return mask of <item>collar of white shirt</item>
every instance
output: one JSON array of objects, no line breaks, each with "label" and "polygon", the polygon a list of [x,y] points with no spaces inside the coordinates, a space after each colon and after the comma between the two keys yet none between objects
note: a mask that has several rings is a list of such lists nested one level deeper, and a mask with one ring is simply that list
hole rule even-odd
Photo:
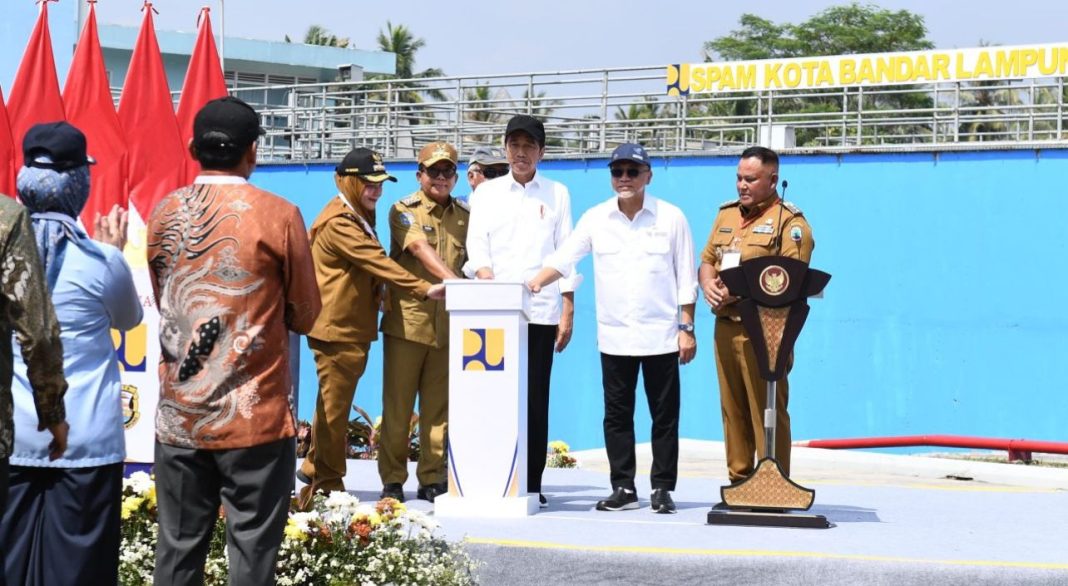
[{"label": "collar of white shirt", "polygon": [[536,168],[535,173],[531,180],[525,185],[520,183],[515,179],[514,175],[510,174],[508,176],[510,180],[510,189],[522,191],[529,188],[540,188],[542,185],[542,179]]},{"label": "collar of white shirt", "polygon": [[195,184],[233,185],[241,185],[249,183],[246,178],[234,175],[198,175],[194,181]]},{"label": "collar of white shirt", "polygon": [[[656,198],[648,193],[645,193],[643,197],[642,210],[640,210],[651,214],[655,219],[657,215],[657,211]],[[626,218],[625,214],[620,210],[619,205],[620,198],[617,195],[614,199],[614,205],[607,206],[608,215],[611,216],[619,215]],[[634,219],[639,218],[638,214],[636,214]]]}]

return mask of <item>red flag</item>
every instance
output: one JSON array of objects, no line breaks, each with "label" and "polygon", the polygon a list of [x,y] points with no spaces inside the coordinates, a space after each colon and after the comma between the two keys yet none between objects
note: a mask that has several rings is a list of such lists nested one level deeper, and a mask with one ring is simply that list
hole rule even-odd
[{"label": "red flag", "polygon": [[14,167],[14,156],[16,149],[12,140],[10,123],[4,102],[2,88],[0,88],[0,193],[13,198],[16,194],[16,189]]},{"label": "red flag", "polygon": [[[177,118],[183,146],[188,144],[193,135],[193,123],[196,113],[210,100],[227,96],[227,87],[212,32],[208,7],[204,7],[201,12],[198,37],[188,67],[177,112]],[[185,183],[192,183],[200,171],[200,165],[191,157],[186,157]]]},{"label": "red flag", "polygon": [[83,224],[91,236],[96,213],[107,214],[114,205],[129,207],[126,189],[126,150],[125,137],[114,106],[98,35],[95,7],[93,3],[75,53],[64,88],[63,99],[68,121],[86,134],[88,152],[98,163],[90,167],[91,177],[91,190],[89,199],[81,215]]},{"label": "red flag", "polygon": [[184,162],[187,155],[181,141],[167,79],[154,29],[151,3],[145,2],[145,15],[139,36],[136,42],[125,81],[118,110],[118,116],[127,138],[129,200],[146,222],[155,205],[169,192],[183,185]]},{"label": "red flag", "polygon": [[15,158],[15,170],[22,166],[22,141],[27,129],[38,123],[65,120],[64,109],[59,87],[48,24],[47,2],[42,2],[37,22],[34,28],[13,84],[8,104]]}]

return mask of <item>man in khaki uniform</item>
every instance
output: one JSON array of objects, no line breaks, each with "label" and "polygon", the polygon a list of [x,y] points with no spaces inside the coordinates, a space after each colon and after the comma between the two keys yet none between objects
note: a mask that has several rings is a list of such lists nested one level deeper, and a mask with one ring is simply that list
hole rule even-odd
[{"label": "man in khaki uniform", "polygon": [[[384,334],[383,412],[378,463],[383,489],[382,496],[404,500],[402,487],[407,478],[408,441],[410,420],[417,394],[419,399],[420,454],[417,470],[419,486],[416,497],[433,502],[436,496],[447,491],[445,448],[448,402],[448,352],[449,324],[444,302],[422,299],[408,292],[397,292],[391,297],[390,310],[383,316],[381,329]],[[390,256],[402,267],[418,277],[434,283],[457,278],[466,259],[465,246],[469,216],[468,205],[452,197],[451,193],[457,181],[457,150],[447,142],[435,142],[424,147],[418,155],[419,166],[416,176],[421,189],[393,205],[388,216],[392,235]]]},{"label": "man in khaki uniform", "polygon": [[[754,452],[758,459],[764,457],[763,413],[766,407],[766,386],[749,338],[740,320],[735,301],[719,278],[719,271],[753,258],[780,254],[809,263],[814,245],[810,227],[799,209],[790,203],[782,201],[777,192],[779,161],[776,152],[762,147],[750,147],[743,152],[738,166],[736,185],[739,198],[722,204],[701,257],[699,281],[706,300],[717,316],[714,339],[729,476],[732,482],[742,480],[754,471]],[[778,384],[777,406],[776,457],[785,473],[789,475],[791,435],[788,411],[788,382],[785,376]]]},{"label": "man in khaki uniform", "polygon": [[431,284],[407,271],[386,255],[375,231],[375,206],[386,180],[397,181],[387,173],[380,156],[366,147],[351,150],[336,168],[335,181],[340,192],[329,200],[309,231],[312,255],[323,308],[307,339],[315,360],[319,381],[319,392],[312,424],[311,446],[296,476],[306,485],[301,491],[299,505],[307,509],[315,492],[343,490],[346,467],[348,422],[357,382],[365,370],[370,343],[377,339],[377,314],[384,297],[386,284],[410,293],[416,299],[444,299],[444,286]]}]

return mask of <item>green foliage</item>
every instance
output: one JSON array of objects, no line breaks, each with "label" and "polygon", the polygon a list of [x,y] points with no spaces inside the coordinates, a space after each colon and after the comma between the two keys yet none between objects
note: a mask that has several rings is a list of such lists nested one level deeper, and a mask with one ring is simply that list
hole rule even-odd
[{"label": "green foliage", "polygon": [[740,20],[741,28],[727,35],[705,43],[706,61],[712,61],[714,55],[725,61],[839,55],[933,49],[933,43],[926,38],[927,32],[923,17],[905,10],[893,11],[874,6],[853,3],[848,5],[831,7],[799,24],[779,24],[752,14],[743,14]]},{"label": "green foliage", "polygon": [[[311,25],[306,32],[303,41],[304,44],[342,48],[348,48],[350,44],[350,39],[331,34],[326,28],[319,25]],[[288,35],[285,42],[290,42]]]},{"label": "green foliage", "polygon": [[[706,61],[720,60],[727,61],[791,58],[924,50],[933,48],[933,44],[926,36],[927,32],[923,17],[906,10],[892,11],[868,4],[851,4],[831,7],[798,24],[786,23],[779,24],[752,14],[744,14],[740,19],[740,28],[704,44]],[[904,92],[877,96],[863,95],[856,90],[831,92],[825,97],[794,98],[792,92],[776,92],[772,110],[777,114],[812,114],[841,112],[844,105],[852,112],[861,106],[866,110],[888,110],[930,108],[934,102],[926,92]],[[698,100],[688,111],[689,117],[734,118],[734,124],[756,115],[757,94],[733,94],[738,100]],[[840,138],[840,131],[824,131],[800,128],[796,133],[797,144],[801,146],[818,144],[822,140]],[[903,134],[922,134],[930,131],[929,125],[904,123],[894,131]],[[852,143],[863,143],[871,137],[852,136]],[[845,132],[855,134],[855,128],[847,127]]]}]

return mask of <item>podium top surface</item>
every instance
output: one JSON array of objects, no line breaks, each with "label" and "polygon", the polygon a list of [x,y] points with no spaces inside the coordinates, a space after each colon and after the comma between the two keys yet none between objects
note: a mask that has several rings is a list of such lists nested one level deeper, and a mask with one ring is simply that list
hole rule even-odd
[{"label": "podium top surface", "polygon": [[448,312],[461,311],[519,311],[525,319],[529,319],[529,310],[531,293],[523,282],[474,279],[448,279],[443,282],[446,286],[446,308]]}]

